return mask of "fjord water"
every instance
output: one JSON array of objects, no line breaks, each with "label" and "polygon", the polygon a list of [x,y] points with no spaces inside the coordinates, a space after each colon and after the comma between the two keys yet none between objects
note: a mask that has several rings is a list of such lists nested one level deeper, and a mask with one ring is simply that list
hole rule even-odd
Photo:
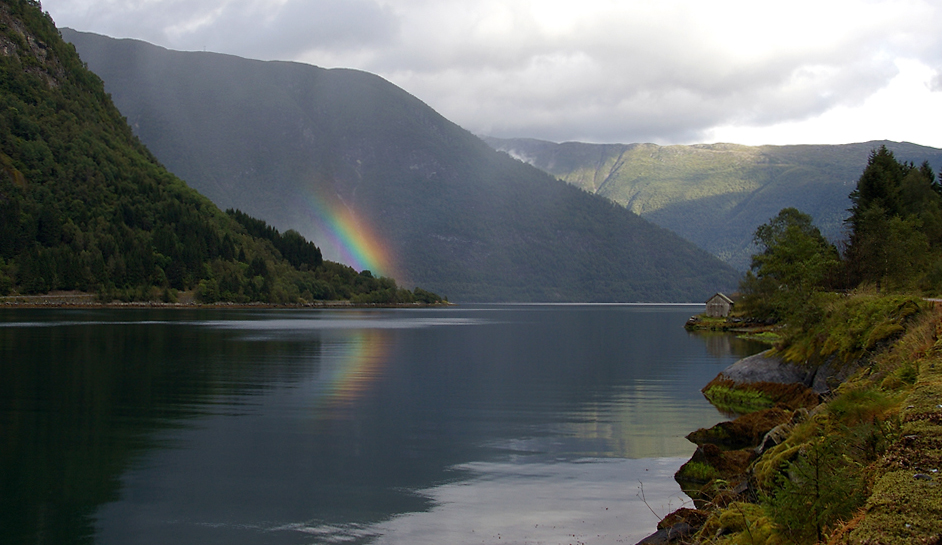
[{"label": "fjord water", "polygon": [[683,323],[698,307],[609,305],[500,305],[431,309],[324,310],[0,310],[0,543],[190,544],[421,543],[631,543],[652,532],[658,518],[686,501],[671,475],[695,449],[683,435],[724,419],[698,391],[725,366],[762,348],[723,336],[701,337],[684,332]]}]

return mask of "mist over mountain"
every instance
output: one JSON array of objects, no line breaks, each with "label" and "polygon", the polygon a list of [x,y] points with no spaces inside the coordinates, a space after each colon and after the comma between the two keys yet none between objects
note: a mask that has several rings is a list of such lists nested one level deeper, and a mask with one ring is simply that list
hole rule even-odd
[{"label": "mist over mountain", "polygon": [[756,228],[777,214],[782,208],[795,207],[812,216],[824,235],[835,242],[845,236],[843,223],[851,204],[848,197],[865,167],[871,151],[885,145],[899,160],[919,165],[927,159],[935,170],[942,168],[942,150],[908,143],[880,141],[840,145],[748,146],[728,144],[659,146],[652,144],[590,144],[571,142],[559,144],[540,140],[483,138],[492,146],[589,192],[609,198],[647,219],[684,237],[740,270],[747,270],[754,248],[752,240]]},{"label": "mist over mountain", "polygon": [[164,165],[222,208],[238,208],[283,230],[294,229],[318,245],[327,259],[340,259],[355,245],[345,237],[360,234],[366,254],[384,252],[390,259],[372,262],[407,285],[417,284],[459,301],[700,301],[717,290],[735,287],[738,275],[733,269],[683,239],[600,196],[590,194],[493,149],[477,137],[443,118],[421,101],[375,75],[347,69],[328,70],[296,63],[256,61],[206,52],[174,52],[138,41],[114,39],[65,29],[62,35],[75,45],[85,63],[105,81],[105,87],[138,136]]}]

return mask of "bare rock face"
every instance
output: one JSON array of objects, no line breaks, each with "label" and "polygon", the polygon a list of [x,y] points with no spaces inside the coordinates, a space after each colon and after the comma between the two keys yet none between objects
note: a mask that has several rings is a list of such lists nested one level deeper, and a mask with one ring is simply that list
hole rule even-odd
[{"label": "bare rock face", "polygon": [[814,373],[798,365],[786,362],[781,357],[771,354],[771,349],[740,360],[728,367],[720,373],[720,377],[740,384],[744,383],[767,382],[786,384],[795,383],[810,385]]},{"label": "bare rock face", "polygon": [[832,358],[816,370],[812,382],[809,387],[817,393],[827,393],[849,378],[860,366],[857,362],[853,362],[846,364],[842,364]]},{"label": "bare rock face", "polygon": [[739,384],[748,384],[762,382],[785,384],[798,383],[812,389],[816,394],[823,394],[828,392],[834,387],[839,384],[857,369],[857,363],[842,364],[831,358],[822,365],[815,367],[806,367],[785,361],[779,356],[773,354],[771,350],[760,353],[740,360],[728,367],[719,374],[717,379],[724,379]]},{"label": "bare rock face", "polygon": [[31,56],[33,61],[24,63],[24,70],[41,78],[51,88],[59,87],[59,80],[66,77],[65,71],[55,54],[48,45],[35,36],[23,22],[10,14],[9,8],[0,4],[0,23],[8,32],[0,35],[0,55],[8,57],[15,57],[23,61]]}]

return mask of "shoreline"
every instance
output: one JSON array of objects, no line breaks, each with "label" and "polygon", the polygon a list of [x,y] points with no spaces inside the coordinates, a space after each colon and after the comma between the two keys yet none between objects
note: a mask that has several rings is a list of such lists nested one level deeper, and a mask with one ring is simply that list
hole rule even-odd
[{"label": "shoreline", "polygon": [[[891,343],[874,348],[843,370],[824,363],[813,375],[768,352],[741,359],[727,368],[703,389],[705,396],[711,385],[767,397],[767,406],[737,413],[737,418],[691,432],[686,438],[698,446],[693,456],[675,473],[675,480],[693,502],[693,508],[681,508],[660,520],[655,531],[636,545],[678,543],[709,543],[723,535],[722,543],[739,543],[737,535],[751,543],[779,542],[816,529],[810,522],[803,526],[781,526],[778,518],[789,509],[802,520],[809,520],[806,509],[821,517],[822,510],[848,507],[849,511],[828,522],[817,521],[818,541],[846,545],[925,543],[942,543],[938,521],[942,513],[942,403],[942,310],[929,311],[924,317],[901,330]],[[818,463],[831,465],[823,478],[827,489],[848,484],[827,476],[844,472],[863,486],[864,497],[843,503],[857,488],[846,488],[836,497],[795,495],[811,484],[791,474],[812,461],[802,453],[815,451]],[[852,443],[862,430],[874,434],[870,451]],[[763,493],[775,498],[775,505],[759,500]],[[808,498],[827,503],[802,503]],[[805,499],[789,505],[789,498]]]},{"label": "shoreline", "polygon": [[43,309],[63,308],[80,309],[138,309],[149,308],[186,309],[326,309],[357,308],[431,308],[456,306],[450,302],[433,303],[355,303],[348,300],[323,300],[301,303],[287,303],[283,304],[256,302],[239,303],[231,302],[201,303],[191,299],[175,302],[151,301],[125,301],[99,302],[97,294],[81,292],[63,292],[43,295],[13,295],[0,297],[0,308]]}]

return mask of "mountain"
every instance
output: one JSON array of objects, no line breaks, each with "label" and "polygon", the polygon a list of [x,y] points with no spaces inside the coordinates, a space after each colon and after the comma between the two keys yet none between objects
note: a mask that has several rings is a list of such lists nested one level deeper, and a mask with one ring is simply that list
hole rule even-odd
[{"label": "mountain", "polygon": [[409,302],[435,298],[431,293],[400,290],[393,280],[356,272],[348,266],[324,261],[318,248],[293,231],[281,233],[264,222],[235,211],[228,215],[162,167],[136,137],[105,92],[102,80],[87,70],[72,46],[63,41],[51,18],[42,12],[38,1],[8,0],[0,1],[0,293],[43,293],[53,290],[98,291],[105,300],[175,300],[179,291],[191,291],[203,301],[261,301],[281,303],[340,298],[368,302]]},{"label": "mountain", "polygon": [[91,68],[105,81],[105,87],[138,136],[168,168],[222,208],[236,207],[281,229],[294,229],[319,245],[326,256],[410,281],[460,301],[701,301],[717,290],[734,288],[739,276],[733,269],[674,234],[601,197],[591,195],[493,149],[401,89],[373,74],[347,69],[325,69],[291,62],[262,62],[213,53],[171,51],[142,42],[62,30]]},{"label": "mountain", "polygon": [[650,144],[589,144],[572,142],[559,144],[539,140],[484,138],[490,145],[589,192],[606,197],[697,244],[740,270],[747,270],[753,250],[752,238],[757,226],[765,223],[783,208],[794,207],[812,216],[824,235],[835,242],[844,236],[843,221],[851,204],[848,197],[865,167],[870,152],[884,145],[900,160],[914,162],[917,166],[927,159],[934,168],[942,167],[942,150],[906,143],[882,141],[842,145],[746,146],[728,144],[661,146]]}]

